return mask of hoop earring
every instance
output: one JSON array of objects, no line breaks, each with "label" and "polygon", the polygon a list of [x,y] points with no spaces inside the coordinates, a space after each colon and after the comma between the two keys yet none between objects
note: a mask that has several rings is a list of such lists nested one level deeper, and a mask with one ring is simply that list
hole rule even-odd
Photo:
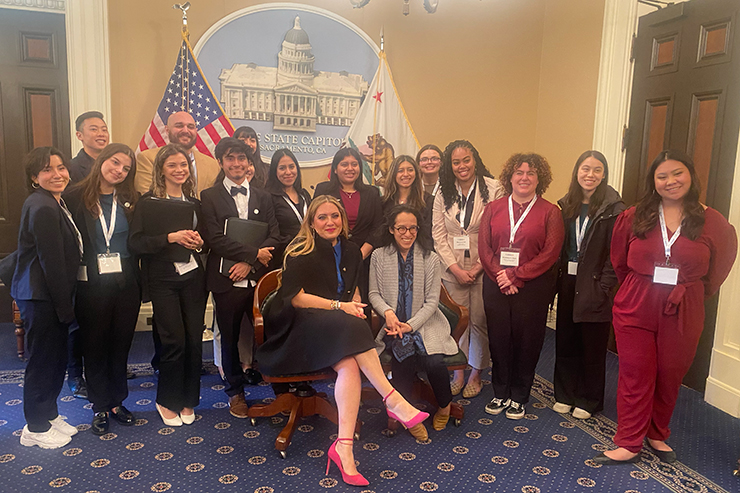
[{"label": "hoop earring", "polygon": [[33,189],[37,189],[41,186],[38,183],[34,182],[32,182],[32,187]]}]

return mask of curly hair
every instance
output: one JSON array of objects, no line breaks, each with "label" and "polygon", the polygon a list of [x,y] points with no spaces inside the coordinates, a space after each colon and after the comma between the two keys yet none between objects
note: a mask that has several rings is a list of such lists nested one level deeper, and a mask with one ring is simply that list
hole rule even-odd
[{"label": "curly hair", "polygon": [[416,243],[422,248],[425,258],[428,253],[434,249],[427,230],[428,226],[423,219],[421,210],[406,204],[400,204],[392,207],[384,217],[383,225],[378,231],[378,244],[376,248],[384,247],[390,245],[396,246],[395,238],[390,229],[394,227],[396,219],[401,213],[408,213],[413,215],[416,219],[418,229],[417,232]]},{"label": "curly hair", "polygon": [[448,144],[444,152],[442,162],[439,173],[440,187],[439,191],[443,197],[445,206],[445,210],[449,210],[452,206],[460,200],[456,185],[456,177],[452,168],[452,154],[456,149],[461,148],[468,149],[471,153],[475,162],[475,174],[478,179],[478,188],[485,204],[489,201],[489,191],[486,182],[481,178],[485,177],[494,178],[484,165],[476,148],[468,140],[457,140]]},{"label": "curly hair", "polygon": [[538,182],[536,189],[536,193],[539,197],[545,193],[552,181],[552,174],[550,166],[545,157],[535,153],[515,153],[507,160],[503,166],[499,179],[507,194],[512,194],[512,188],[511,179],[515,171],[520,168],[522,164],[526,163],[537,172]]}]

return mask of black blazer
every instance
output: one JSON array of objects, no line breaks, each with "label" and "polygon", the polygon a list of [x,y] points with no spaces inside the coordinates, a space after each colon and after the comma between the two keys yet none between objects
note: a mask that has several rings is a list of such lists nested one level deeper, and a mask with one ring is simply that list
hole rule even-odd
[{"label": "black blazer", "polygon": [[[369,243],[375,247],[377,243],[377,233],[383,222],[382,204],[378,188],[366,185],[359,187],[358,192],[360,195],[360,202],[357,219],[354,228],[350,229],[349,240],[361,248],[364,243]],[[329,195],[333,196],[341,201],[339,188],[333,189],[332,182],[328,181],[317,184],[315,189],[314,198],[323,195]]]},{"label": "black blazer", "polygon": [[[217,293],[222,293],[233,287],[233,280],[220,273],[220,265],[222,257],[230,260],[248,263],[256,269],[248,275],[248,279],[257,281],[269,269],[257,261],[258,248],[248,246],[231,239],[224,235],[224,227],[226,219],[233,217],[239,217],[235,201],[227,191],[222,182],[217,182],[214,186],[201,192],[201,196],[205,229],[205,239],[209,244],[211,251],[208,258],[206,272],[206,281],[208,290]],[[278,247],[280,240],[280,232],[273,208],[271,194],[261,189],[250,186],[250,191],[248,213],[248,219],[268,223],[268,237],[259,247]]]},{"label": "black blazer", "polygon": [[[74,187],[69,191],[64,193],[63,197],[83,238],[84,253],[82,262],[87,268],[88,283],[97,283],[104,279],[109,280],[115,279],[122,283],[126,283],[122,276],[115,274],[108,274],[102,277],[98,274],[96,243],[98,217],[94,217],[86,207],[84,203],[82,187]],[[131,273],[139,280],[138,262],[132,256],[128,261],[122,258],[124,273]],[[124,211],[123,206],[119,203],[119,214],[125,214],[127,221],[132,222],[132,211]]]},{"label": "black blazer", "polygon": [[[144,234],[142,208],[136,206],[129,228],[129,250],[132,255],[141,257],[141,270],[142,300],[146,302],[151,300],[148,287],[153,277],[162,280],[174,280],[182,278],[175,269],[172,262],[163,257],[162,253],[169,245],[167,234],[155,236],[148,236]],[[207,252],[208,244],[204,231],[205,227],[200,200],[187,196],[187,200],[193,203],[197,221],[196,229],[205,242],[201,252]],[[193,251],[194,257],[200,269],[203,269],[203,263],[200,255]],[[151,192],[147,192],[140,198],[143,199],[152,196]]]},{"label": "black blazer", "polygon": [[[287,246],[295,237],[299,231],[303,221],[299,220],[291,206],[286,201],[286,199],[291,200],[283,193],[271,192],[274,213],[280,230],[279,250],[278,255],[273,256],[282,262],[282,256],[284,251]],[[311,200],[310,194],[304,189],[300,189],[299,195],[304,199],[307,208],[310,204]],[[283,263],[280,263],[277,268],[281,267]]]},{"label": "black blazer", "polygon": [[16,300],[43,300],[52,302],[60,322],[71,323],[75,318],[73,303],[77,274],[80,263],[80,254],[77,236],[73,226],[52,194],[44,189],[36,189],[24,202],[22,210],[18,241],[18,257],[11,287],[11,296]]}]

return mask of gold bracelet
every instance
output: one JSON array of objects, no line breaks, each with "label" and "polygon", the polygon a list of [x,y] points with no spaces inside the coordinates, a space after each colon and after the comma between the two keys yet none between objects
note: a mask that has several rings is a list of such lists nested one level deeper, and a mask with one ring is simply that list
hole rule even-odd
[{"label": "gold bracelet", "polygon": [[336,300],[332,300],[330,306],[331,310],[340,310],[341,308],[341,302],[340,302]]}]

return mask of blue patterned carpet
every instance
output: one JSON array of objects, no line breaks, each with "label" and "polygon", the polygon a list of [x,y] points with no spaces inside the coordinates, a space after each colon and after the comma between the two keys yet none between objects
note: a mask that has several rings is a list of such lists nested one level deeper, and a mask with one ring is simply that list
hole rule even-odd
[{"label": "blue patterned carpet", "polygon": [[[139,377],[129,381],[130,395],[125,405],[139,418],[135,427],[123,427],[111,422],[110,434],[98,438],[88,431],[92,414],[89,404],[70,396],[66,386],[59,400],[60,413],[81,431],[68,446],[55,450],[22,447],[17,440],[23,425],[21,370],[0,371],[0,492],[41,492],[61,490],[73,492],[246,492],[250,493],[336,491],[393,492],[431,491],[450,492],[617,492],[621,493],[680,492],[724,492],[740,490],[740,478],[731,477],[740,431],[738,421],[702,402],[698,394],[683,388],[673,423],[674,437],[669,441],[677,450],[681,461],[672,466],[659,463],[654,455],[643,451],[643,461],[633,466],[601,467],[588,460],[599,451],[613,447],[610,438],[615,431],[613,394],[606,413],[582,422],[553,412],[551,379],[555,334],[549,331],[525,420],[517,421],[486,415],[482,407],[493,396],[489,385],[475,400],[459,400],[468,413],[459,429],[451,425],[441,433],[430,430],[430,443],[418,443],[405,431],[390,439],[384,433],[386,419],[380,402],[366,402],[359,412],[364,423],[361,440],[355,444],[355,458],[371,485],[361,490],[343,484],[336,467],[325,477],[326,453],[337,428],[319,416],[303,420],[283,460],[273,447],[284,417],[261,420],[256,427],[230,415],[221,380],[215,372],[202,378],[202,403],[196,410],[199,419],[192,425],[169,429],[163,425],[154,408],[156,381],[148,364],[133,365]],[[263,402],[274,397],[269,386],[248,387],[248,403]],[[608,385],[612,394],[616,383],[616,358],[610,355]],[[331,393],[331,385],[318,385],[319,389]]]}]

